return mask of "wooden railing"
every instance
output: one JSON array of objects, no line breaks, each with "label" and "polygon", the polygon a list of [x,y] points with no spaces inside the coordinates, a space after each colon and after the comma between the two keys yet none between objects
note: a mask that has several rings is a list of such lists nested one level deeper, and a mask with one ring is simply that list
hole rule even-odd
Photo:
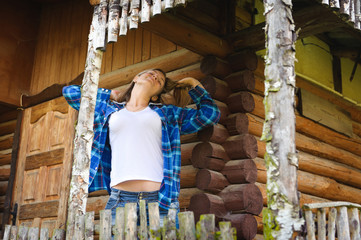
[{"label": "wooden railing", "polygon": [[[181,239],[185,240],[206,239],[214,239],[231,240],[236,239],[236,230],[232,228],[230,222],[220,222],[217,230],[215,224],[215,216],[212,214],[201,215],[199,222],[195,225],[193,212],[190,211],[178,213],[179,224],[179,228],[176,227],[176,221],[177,209],[170,209],[167,216],[163,219],[163,227],[160,226],[160,221],[158,203],[148,203],[149,225],[147,223],[146,208],[146,204],[145,200],[141,200],[139,206],[139,213],[140,223],[138,227],[137,222],[138,218],[137,211],[137,207],[136,203],[128,203],[123,207],[116,208],[115,226],[112,226],[111,210],[104,210],[100,211],[100,220],[98,224],[94,224],[94,212],[89,212],[81,219],[77,219],[76,229],[71,239],[94,239],[94,234],[99,234],[99,239],[111,239],[118,240],[125,239],[129,240],[138,239]],[[28,228],[24,226],[19,227],[7,225],[5,229],[4,240],[13,239],[45,240],[49,239],[49,233],[47,229],[41,229],[39,239],[39,228]],[[65,239],[65,230],[55,229],[51,239]]]},{"label": "wooden railing", "polygon": [[315,225],[317,225],[317,240],[326,240],[326,235],[328,240],[333,240],[337,238],[340,240],[352,240],[361,239],[360,230],[360,219],[359,212],[361,208],[361,205],[356,204],[347,202],[328,202],[322,203],[305,204],[303,208],[305,212],[305,216],[307,229],[307,240],[316,240],[316,229]]}]

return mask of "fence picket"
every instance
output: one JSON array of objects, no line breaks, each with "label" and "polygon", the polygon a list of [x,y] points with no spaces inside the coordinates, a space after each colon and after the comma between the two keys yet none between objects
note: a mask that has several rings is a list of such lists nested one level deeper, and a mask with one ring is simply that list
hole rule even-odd
[{"label": "fence picket", "polygon": [[41,228],[40,233],[40,240],[48,240],[49,238],[49,230],[46,228]]},{"label": "fence picket", "polygon": [[5,227],[3,240],[9,240],[10,236],[11,225],[6,225]]},{"label": "fence picket", "polygon": [[231,223],[229,222],[219,222],[220,231],[221,235],[220,239],[223,240],[233,240],[234,231],[231,227]]},{"label": "fence picket", "polygon": [[83,239],[84,237],[84,233],[85,233],[84,229],[85,225],[85,217],[84,215],[80,215],[75,219],[74,234],[73,238],[76,239]]},{"label": "fence picket", "polygon": [[350,226],[351,240],[359,240],[360,238],[360,228],[359,213],[357,208],[350,208],[349,210],[348,208],[349,226]]},{"label": "fence picket", "polygon": [[350,236],[348,219],[347,212],[347,207],[343,206],[344,207],[338,207],[337,222],[337,231],[338,239],[346,240],[350,240]]},{"label": "fence picket", "polygon": [[326,240],[326,213],[325,209],[321,208],[317,210],[317,218],[318,226],[317,224],[318,230],[318,240]]},{"label": "fence picket", "polygon": [[195,231],[194,216],[193,212],[189,211],[185,211],[187,212],[182,212],[178,214],[179,222],[179,235],[181,240],[195,240]]},{"label": "fence picket", "polygon": [[25,226],[20,226],[18,231],[18,235],[17,239],[20,240],[26,240],[28,237],[28,232],[29,228]]},{"label": "fence picket", "polygon": [[201,240],[211,240],[215,239],[215,215],[213,214],[205,214],[200,216],[200,220],[196,225],[196,235],[200,237],[198,238]]},{"label": "fence picket", "polygon": [[328,216],[328,240],[335,240],[335,236],[336,222],[337,212],[336,208],[330,208]]},{"label": "fence picket", "polygon": [[111,240],[111,210],[101,210],[100,213],[100,229],[99,239],[102,240]]},{"label": "fence picket", "polygon": [[31,227],[30,229],[29,227],[28,236],[28,240],[38,240],[39,238],[39,228],[37,227]]},{"label": "fence picket", "polygon": [[85,232],[84,234],[85,240],[93,240],[94,238],[94,215],[95,215],[94,211],[90,212],[87,212],[85,218]]},{"label": "fence picket", "polygon": [[159,208],[159,204],[156,202],[151,202],[153,203],[148,203],[149,225],[149,229],[150,239],[153,240],[160,239],[160,225]]},{"label": "fence picket", "polygon": [[146,205],[146,201],[144,200],[140,200],[139,205],[139,210],[140,224],[138,234],[138,238],[141,240],[149,239],[148,238],[148,232],[147,227],[148,225],[147,220]]},{"label": "fence picket", "polygon": [[16,240],[17,236],[17,226],[11,226],[10,236],[10,240]]},{"label": "fence picket", "polygon": [[124,226],[125,224],[124,207],[118,207],[116,210],[116,215],[114,231],[114,240],[124,240]]},{"label": "fence picket", "polygon": [[125,204],[125,240],[136,240],[137,238],[137,215],[136,211],[137,203],[129,203]]},{"label": "fence picket", "polygon": [[313,214],[311,210],[306,210],[305,212],[305,216],[307,228],[307,239],[310,240],[316,240],[315,233],[315,225],[313,217]]},{"label": "fence picket", "polygon": [[55,240],[64,240],[65,238],[65,230],[61,229],[54,229],[52,238],[50,239]]},{"label": "fence picket", "polygon": [[175,209],[169,209],[168,211],[168,215],[164,217],[163,224],[163,239],[176,240],[177,236],[176,231],[176,220],[177,210]]}]

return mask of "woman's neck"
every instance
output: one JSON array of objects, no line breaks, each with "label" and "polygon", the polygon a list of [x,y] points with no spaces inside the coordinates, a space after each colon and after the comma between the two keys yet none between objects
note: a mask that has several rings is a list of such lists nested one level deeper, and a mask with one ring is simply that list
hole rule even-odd
[{"label": "woman's neck", "polygon": [[136,89],[134,88],[131,94],[131,96],[129,100],[126,104],[127,108],[130,109],[137,109],[144,108],[149,105],[150,99],[149,95],[148,97],[146,93],[147,92],[142,91],[141,87]]}]

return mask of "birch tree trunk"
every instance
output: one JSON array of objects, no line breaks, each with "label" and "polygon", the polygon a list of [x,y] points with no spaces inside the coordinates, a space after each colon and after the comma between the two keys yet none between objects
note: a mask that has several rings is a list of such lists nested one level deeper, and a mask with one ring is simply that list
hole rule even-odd
[{"label": "birch tree trunk", "polygon": [[266,23],[265,29],[266,37],[265,78],[265,96],[264,100],[265,110],[265,120],[262,137],[262,140],[266,141],[266,150],[265,159],[267,170],[267,192],[268,208],[263,212],[264,232],[264,239],[291,239],[293,232],[300,230],[303,220],[299,218],[299,200],[297,188],[297,175],[298,161],[295,146],[295,119],[294,108],[295,74],[294,70],[296,33],[292,15],[292,4],[291,0],[264,0]]},{"label": "birch tree trunk", "polygon": [[101,25],[102,16],[104,13],[98,4],[94,9],[93,17],[88,39],[88,48],[87,57],[82,86],[82,94],[74,142],[74,161],[72,171],[72,175],[68,205],[68,214],[66,239],[74,239],[74,229],[77,217],[85,215],[88,192],[89,176],[89,170],[92,144],[93,140],[93,130],[94,114],[99,78],[103,54],[101,50],[97,50],[93,45],[97,38],[102,37],[102,32],[98,32],[101,28],[105,35],[104,26]]}]

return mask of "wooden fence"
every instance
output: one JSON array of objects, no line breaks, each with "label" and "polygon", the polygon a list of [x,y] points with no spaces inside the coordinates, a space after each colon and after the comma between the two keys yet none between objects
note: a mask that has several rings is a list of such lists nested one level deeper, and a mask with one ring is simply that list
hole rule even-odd
[{"label": "wooden fence", "polygon": [[[232,228],[230,222],[220,222],[217,230],[215,224],[215,216],[212,214],[201,215],[200,220],[195,224],[193,212],[190,211],[178,213],[179,224],[179,228],[176,227],[176,221],[177,209],[170,209],[167,216],[163,220],[163,227],[160,226],[160,221],[158,203],[148,203],[149,221],[149,226],[147,223],[146,208],[146,204],[145,200],[141,200],[139,206],[139,211],[140,225],[137,224],[138,217],[136,203],[128,203],[123,207],[116,208],[115,226],[111,226],[112,219],[110,210],[104,210],[100,211],[100,220],[98,224],[95,224],[94,217],[94,212],[90,212],[81,218],[77,219],[76,227],[72,239],[94,239],[94,234],[99,234],[99,239],[108,240],[112,239],[117,240],[126,239],[124,240],[141,239],[180,239],[184,240],[207,239],[214,239],[231,240],[236,239],[236,230]],[[30,228],[23,226],[18,227],[6,225],[4,237],[4,240],[13,239],[45,240],[49,239],[49,230],[41,228],[39,238],[39,228]],[[51,239],[65,239],[65,231],[61,229],[55,229]]]},{"label": "wooden fence", "polygon": [[[326,235],[328,240],[333,240],[336,238],[340,240],[361,240],[360,227],[360,219],[359,212],[361,208],[361,205],[356,204],[347,202],[327,202],[321,203],[305,204],[303,207],[305,211],[305,215],[307,230],[307,240],[326,240]],[[315,236],[317,231],[317,237]]]}]

